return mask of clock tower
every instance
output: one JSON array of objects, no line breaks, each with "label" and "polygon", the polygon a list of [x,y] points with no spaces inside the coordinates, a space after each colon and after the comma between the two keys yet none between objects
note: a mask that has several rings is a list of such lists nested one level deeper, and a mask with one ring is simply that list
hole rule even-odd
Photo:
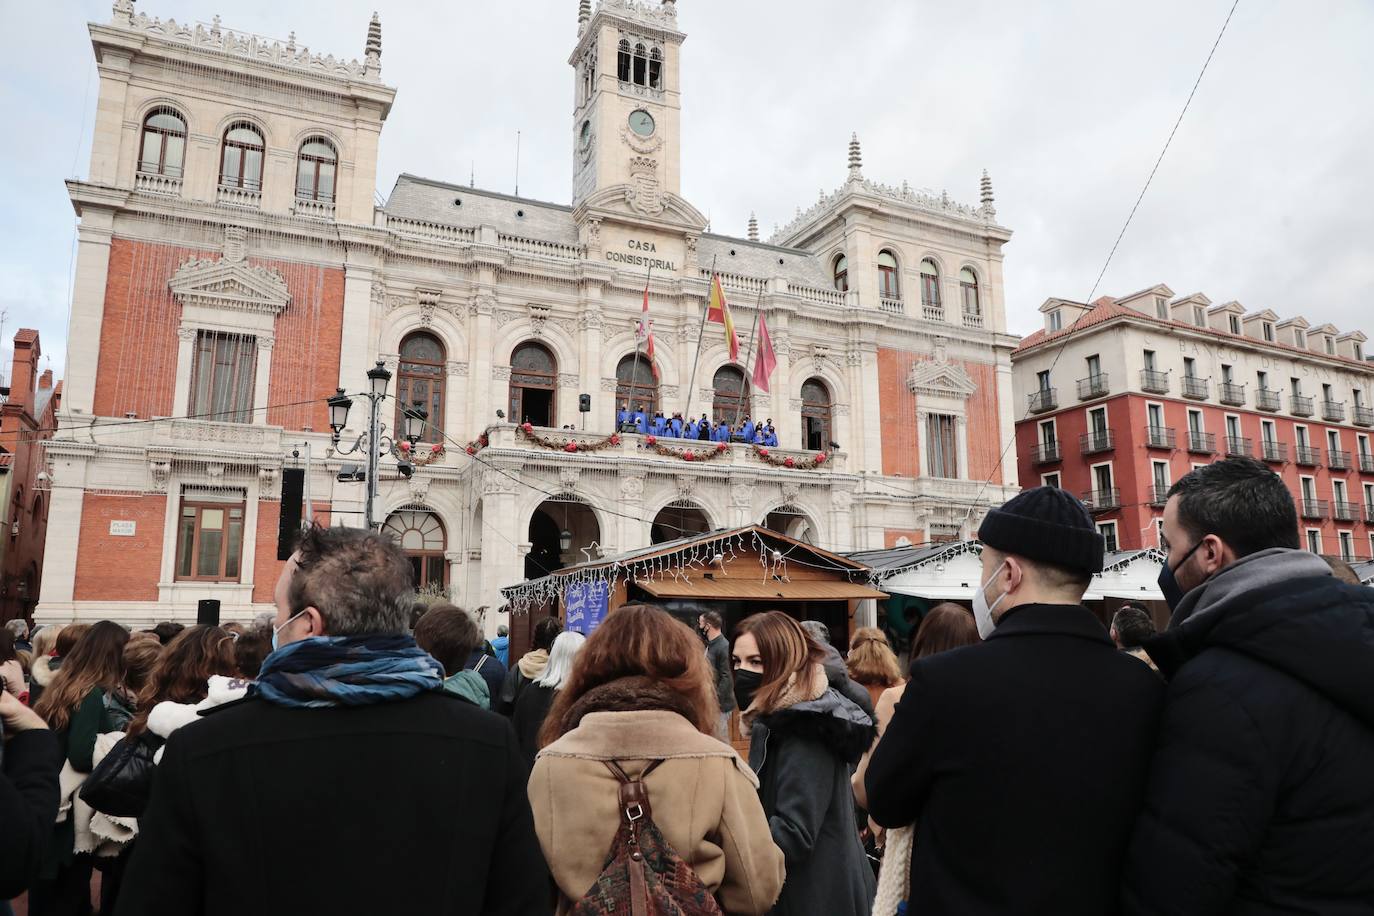
[{"label": "clock tower", "polygon": [[579,41],[569,61],[576,71],[573,129],[574,161],[573,202],[575,209],[589,203],[599,209],[620,197],[631,213],[652,221],[680,222],[680,172],[680,48],[686,36],[677,30],[676,0],[602,0],[593,14],[590,0],[579,0]]}]

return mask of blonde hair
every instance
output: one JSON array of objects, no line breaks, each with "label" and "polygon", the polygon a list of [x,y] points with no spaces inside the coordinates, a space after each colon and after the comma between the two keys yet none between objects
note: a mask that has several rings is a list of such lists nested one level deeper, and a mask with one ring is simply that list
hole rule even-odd
[{"label": "blonde hair", "polygon": [[32,643],[33,658],[37,659],[51,655],[55,647],[56,641],[63,627],[59,625],[49,625],[41,628],[33,636]]},{"label": "blonde hair", "polygon": [[856,631],[851,640],[847,661],[848,672],[852,680],[865,686],[892,687],[902,683],[900,664],[883,631],[874,627],[865,627]]}]

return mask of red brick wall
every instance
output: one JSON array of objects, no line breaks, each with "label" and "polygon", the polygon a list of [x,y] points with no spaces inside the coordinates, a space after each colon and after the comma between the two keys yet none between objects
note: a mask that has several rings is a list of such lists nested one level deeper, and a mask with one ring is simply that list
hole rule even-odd
[{"label": "red brick wall", "polygon": [[[74,587],[75,600],[148,601],[157,599],[166,504],[164,495],[124,496],[109,496],[86,493],[83,498]],[[137,533],[132,537],[110,536],[109,529],[111,520],[134,520]]]},{"label": "red brick wall", "polygon": [[[286,281],[292,301],[276,320],[276,341],[272,358],[272,373],[269,382],[269,405],[279,405],[266,413],[267,423],[293,429],[309,427],[316,431],[328,430],[328,409],[324,399],[333,394],[338,386],[344,297],[344,274],[342,270],[309,265],[256,260],[252,262],[279,271]],[[314,399],[314,404],[298,404],[309,399]]]},{"label": "red brick wall", "polygon": [[[919,466],[917,410],[920,401],[907,385],[907,379],[914,363],[931,358],[927,354],[913,353],[880,347],[877,353],[879,378],[880,415],[882,419],[882,469],[884,474],[911,477],[921,476],[924,470]],[[977,391],[966,403],[967,432],[969,456],[968,468],[961,468],[962,478],[980,481],[1002,475],[996,470],[1000,451],[1005,444],[1000,442],[998,397],[995,367],[986,364],[957,361],[977,386]],[[1009,453],[1005,460],[1012,461]]]},{"label": "red brick wall", "polygon": [[[253,593],[252,600],[256,603],[269,603],[273,601],[275,587],[285,562],[276,559],[281,509],[281,503],[276,501],[263,501],[258,503],[257,530],[257,545],[253,568]],[[319,525],[329,526],[329,503],[315,502],[314,506],[315,520]]]}]

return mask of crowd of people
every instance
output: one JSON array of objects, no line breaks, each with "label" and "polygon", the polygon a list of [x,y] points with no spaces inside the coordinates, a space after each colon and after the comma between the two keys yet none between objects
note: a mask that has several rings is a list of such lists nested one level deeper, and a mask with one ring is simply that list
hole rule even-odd
[{"label": "crowd of people", "polygon": [[691,418],[684,419],[680,412],[666,417],[660,410],[649,415],[641,406],[631,408],[628,402],[623,402],[616,413],[616,427],[618,431],[658,437],[726,443],[740,443],[771,447],[778,447],[777,433],[771,418],[758,422],[746,415],[726,421],[719,419],[713,420],[704,412],[699,419]]},{"label": "crowd of people", "polygon": [[970,608],[947,602],[926,611],[902,660],[879,629],[861,628],[835,646],[825,626],[772,609],[728,621],[709,609],[691,627],[665,610],[640,603],[615,608],[589,636],[542,618],[531,628],[532,644],[512,665],[508,631],[487,642],[474,616],[450,603],[416,605],[406,557],[384,536],[348,527],[307,531],[275,588],[276,617],[263,626],[165,626],[133,634],[114,622],[0,631],[0,714],[5,730],[0,802],[0,898],[27,891],[30,914],[89,914],[92,866],[101,872],[99,912],[130,916],[261,913],[730,914],[1249,914],[1374,912],[1374,592],[1340,581],[1322,559],[1300,550],[1292,497],[1264,464],[1231,458],[1193,471],[1173,486],[1164,513],[1167,556],[1159,581],[1172,617],[1159,633],[1146,607],[1123,606],[1106,625],[1081,602],[1105,547],[1084,505],[1059,488],[1030,489],[987,515],[980,528],[982,575]]}]

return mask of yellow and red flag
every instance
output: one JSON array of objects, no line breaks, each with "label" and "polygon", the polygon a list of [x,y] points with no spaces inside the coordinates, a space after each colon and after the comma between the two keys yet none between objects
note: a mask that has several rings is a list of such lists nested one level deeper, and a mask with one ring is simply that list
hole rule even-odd
[{"label": "yellow and red flag", "polygon": [[722,288],[718,274],[713,274],[707,316],[707,321],[722,324],[725,329],[731,362],[738,362],[739,356],[739,344],[732,316]]}]

